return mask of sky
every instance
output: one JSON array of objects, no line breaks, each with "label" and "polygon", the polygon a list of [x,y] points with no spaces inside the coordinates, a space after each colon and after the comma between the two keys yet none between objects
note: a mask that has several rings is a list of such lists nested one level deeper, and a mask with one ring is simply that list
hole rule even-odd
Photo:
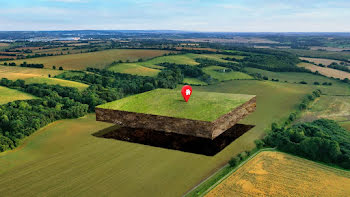
[{"label": "sky", "polygon": [[350,32],[350,0],[323,1],[319,0],[282,0],[278,1],[272,0],[133,0],[129,1],[124,0],[12,0],[0,0],[0,31],[25,30],[146,30],[179,30],[213,32]]}]

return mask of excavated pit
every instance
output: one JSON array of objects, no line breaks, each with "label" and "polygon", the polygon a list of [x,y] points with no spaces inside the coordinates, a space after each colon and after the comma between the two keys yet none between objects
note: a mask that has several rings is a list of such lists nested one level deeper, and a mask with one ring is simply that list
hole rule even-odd
[{"label": "excavated pit", "polygon": [[136,143],[158,147],[176,150],[198,154],[204,154],[202,155],[212,156],[216,154],[222,150],[232,142],[255,126],[252,125],[236,124],[225,131],[219,136],[212,140],[212,139],[167,132],[148,129],[140,128],[121,127],[117,125],[101,130],[91,135],[98,137],[120,140],[129,142]]}]

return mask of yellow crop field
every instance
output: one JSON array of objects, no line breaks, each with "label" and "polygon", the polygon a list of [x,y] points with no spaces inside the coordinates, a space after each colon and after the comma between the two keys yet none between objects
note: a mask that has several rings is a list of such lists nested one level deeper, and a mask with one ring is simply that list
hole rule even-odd
[{"label": "yellow crop field", "polygon": [[330,68],[317,66],[312,64],[306,63],[299,63],[298,65],[299,67],[303,67],[312,71],[313,72],[318,71],[319,73],[328,77],[341,78],[339,79],[349,78],[350,80],[350,73],[343,71]]},{"label": "yellow crop field", "polygon": [[[46,83],[52,85],[59,85],[69,87],[74,87],[80,89],[78,90],[83,90],[88,87],[88,85],[83,83],[66,80],[55,78],[51,78],[53,77],[65,71],[46,69],[30,68],[22,67],[4,66],[0,66],[0,79],[2,78],[6,78],[12,80],[14,80],[21,79],[26,81],[26,83]],[[48,76],[50,73],[51,77],[50,79]]]},{"label": "yellow crop field", "polygon": [[341,170],[323,165],[318,163],[297,157],[284,153],[267,151],[259,153],[259,154],[240,168],[206,195],[207,197],[222,196],[350,196],[350,172]]},{"label": "yellow crop field", "polygon": [[87,67],[104,68],[115,61],[119,61],[120,60],[125,61],[127,60],[132,61],[136,61],[141,58],[143,59],[147,59],[163,55],[164,54],[169,53],[169,51],[163,50],[152,50],[130,49],[114,49],[110,50],[107,50],[95,52],[74,54],[54,56],[24,59],[21,60],[9,61],[6,62],[15,62],[17,65],[23,63],[24,61],[30,64],[35,63],[40,64],[44,64],[45,68],[51,68],[55,65],[57,68],[62,66],[64,70],[85,70]]},{"label": "yellow crop field", "polygon": [[24,100],[35,99],[36,97],[26,93],[16,90],[5,87],[0,86],[0,105],[17,100]]},{"label": "yellow crop field", "polygon": [[22,67],[4,66],[0,66],[0,78],[7,78],[11,80],[21,79],[25,79],[35,77],[48,77],[49,74],[53,77],[65,71],[47,69],[31,68]]},{"label": "yellow crop field", "polygon": [[307,61],[316,63],[317,64],[322,64],[327,66],[334,62],[338,64],[340,64],[341,61],[337,60],[330,59],[318,58],[313,58],[303,57],[299,57],[299,59],[303,60],[307,60]]}]

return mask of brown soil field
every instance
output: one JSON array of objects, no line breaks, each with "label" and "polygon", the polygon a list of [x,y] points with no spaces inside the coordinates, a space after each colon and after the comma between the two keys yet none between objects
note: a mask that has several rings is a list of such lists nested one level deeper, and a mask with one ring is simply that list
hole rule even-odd
[{"label": "brown soil field", "polygon": [[350,196],[350,172],[345,171],[330,167],[311,161],[284,153],[278,152],[265,151],[260,153],[241,167],[206,195],[207,197],[226,196]]},{"label": "brown soil field", "polygon": [[299,59],[304,60],[308,60],[306,61],[317,63],[315,64],[320,64],[320,63],[326,66],[330,65],[331,63],[336,62],[337,64],[341,64],[339,63],[342,61],[329,59],[317,58],[313,58],[303,57],[299,57]]},{"label": "brown soil field", "polygon": [[350,73],[334,69],[325,67],[322,67],[307,63],[299,63],[298,66],[300,67],[304,67],[312,71],[313,72],[318,71],[319,73],[328,77],[332,77],[341,79],[348,78],[350,79]]}]

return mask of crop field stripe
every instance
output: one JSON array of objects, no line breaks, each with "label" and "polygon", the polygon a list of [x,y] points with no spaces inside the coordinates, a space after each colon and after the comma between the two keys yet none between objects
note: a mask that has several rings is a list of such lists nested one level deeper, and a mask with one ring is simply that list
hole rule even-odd
[{"label": "crop field stripe", "polygon": [[[199,194],[199,196],[203,196],[209,192],[226,179],[232,174],[239,169],[239,168],[252,159],[258,154],[261,152],[266,151],[276,151],[276,149],[274,148],[263,148],[265,149],[261,149],[254,153],[241,163],[237,166],[231,169],[226,175],[221,178],[211,186],[205,190],[202,194]],[[212,178],[221,172],[224,171],[225,168],[230,168],[229,164],[226,164],[214,173],[201,182],[185,194],[184,193],[184,197],[198,196],[194,194],[196,193],[191,194],[193,191],[194,193],[196,189],[200,187]]]},{"label": "crop field stripe", "polygon": [[[314,161],[295,155],[280,151],[274,148],[265,148],[256,152],[236,167],[231,170],[223,177],[209,188],[206,191],[199,195],[200,196],[204,196],[214,189],[220,184],[224,181],[240,168],[248,162],[255,158],[257,155],[263,152],[278,152],[298,158],[304,160],[306,160],[312,163],[328,170],[330,169],[342,173],[344,172],[349,174],[350,170],[343,169],[336,166],[328,165],[324,163],[316,161]],[[184,196],[187,197],[189,197],[187,195],[192,191],[193,191],[212,177],[219,173],[222,169],[229,166],[227,163],[226,165],[211,176],[209,178],[202,182],[188,193]]]}]

